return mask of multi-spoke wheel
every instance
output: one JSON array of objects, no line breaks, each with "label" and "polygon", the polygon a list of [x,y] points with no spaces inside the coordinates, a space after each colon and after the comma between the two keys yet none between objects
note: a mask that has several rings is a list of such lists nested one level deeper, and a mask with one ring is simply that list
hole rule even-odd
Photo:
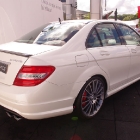
[{"label": "multi-spoke wheel", "polygon": [[106,90],[104,82],[100,77],[94,77],[90,79],[89,79],[84,86],[80,92],[76,100],[75,107],[76,112],[81,116],[79,117],[86,118],[92,118],[100,109],[103,103],[105,94],[105,88]]}]

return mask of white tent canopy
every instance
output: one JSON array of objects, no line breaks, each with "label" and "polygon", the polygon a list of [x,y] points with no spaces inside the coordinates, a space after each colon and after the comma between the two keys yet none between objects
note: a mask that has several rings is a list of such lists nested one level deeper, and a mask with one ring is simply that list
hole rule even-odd
[{"label": "white tent canopy", "polygon": [[122,21],[123,23],[128,24],[128,25],[133,27],[134,29],[136,26],[136,24],[138,24],[139,19],[135,19],[137,20],[126,21]]}]

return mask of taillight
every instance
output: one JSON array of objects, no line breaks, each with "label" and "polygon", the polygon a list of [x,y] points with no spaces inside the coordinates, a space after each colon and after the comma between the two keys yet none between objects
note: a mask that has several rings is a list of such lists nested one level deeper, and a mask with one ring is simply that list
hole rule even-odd
[{"label": "taillight", "polygon": [[20,86],[35,86],[41,83],[46,79],[54,72],[55,68],[54,66],[23,66],[18,73],[13,84],[13,85]]}]

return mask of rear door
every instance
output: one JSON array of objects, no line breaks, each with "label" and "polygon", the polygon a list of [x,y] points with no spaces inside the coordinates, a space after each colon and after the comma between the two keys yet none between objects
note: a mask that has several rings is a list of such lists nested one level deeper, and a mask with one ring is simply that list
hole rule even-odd
[{"label": "rear door", "polygon": [[110,79],[110,89],[112,90],[126,83],[128,78],[128,74],[130,66],[130,53],[126,46],[121,44],[121,41],[118,35],[117,31],[115,27],[112,23],[103,23],[95,26],[90,33],[86,43],[87,49],[92,55],[96,60],[101,69],[103,69],[108,75]]}]

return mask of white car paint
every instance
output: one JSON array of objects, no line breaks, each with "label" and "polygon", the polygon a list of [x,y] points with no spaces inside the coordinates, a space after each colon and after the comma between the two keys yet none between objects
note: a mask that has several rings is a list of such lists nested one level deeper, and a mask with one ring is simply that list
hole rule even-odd
[{"label": "white car paint", "polygon": [[110,81],[110,90],[116,89],[117,88],[122,85],[127,83],[128,74],[130,66],[130,55],[129,51],[125,45],[121,45],[119,46],[107,46],[100,48],[89,48],[88,50],[93,56],[97,61],[97,62],[101,68],[102,69],[106,72],[109,77]]},{"label": "white car paint", "polygon": [[[140,78],[137,77],[131,81],[128,81],[130,69],[130,54],[129,50],[125,45],[117,46],[109,46],[97,48],[86,48],[85,43],[88,35],[93,26],[104,21],[93,21],[85,26],[73,37],[64,45],[61,47],[30,44],[21,43],[17,43],[13,42],[6,44],[0,46],[0,61],[10,63],[7,74],[0,72],[0,104],[4,107],[17,113],[23,117],[29,119],[40,119],[52,117],[70,113],[73,111],[73,104],[79,92],[88,79],[95,75],[101,75],[106,81],[107,87],[107,91],[106,98],[134,82]],[[27,87],[21,86],[17,86],[13,85],[14,80],[18,72],[23,65],[30,66],[36,66],[51,65],[55,67],[55,70],[52,75],[39,85]],[[18,53],[22,53],[23,55],[18,55]],[[15,54],[9,52],[16,52]]]}]

